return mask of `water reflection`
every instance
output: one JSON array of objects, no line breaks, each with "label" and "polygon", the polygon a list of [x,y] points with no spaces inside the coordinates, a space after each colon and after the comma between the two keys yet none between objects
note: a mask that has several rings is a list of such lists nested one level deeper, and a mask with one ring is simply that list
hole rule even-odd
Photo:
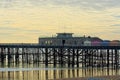
[{"label": "water reflection", "polygon": [[120,75],[120,70],[113,69],[101,68],[51,68],[53,67],[44,68],[44,66],[29,65],[23,66],[25,67],[21,66],[14,66],[14,68],[12,64],[11,66],[7,67],[9,66],[5,66],[2,68],[0,68],[0,80],[42,80],[57,79],[67,78],[82,77],[87,77],[100,76],[115,75]]}]

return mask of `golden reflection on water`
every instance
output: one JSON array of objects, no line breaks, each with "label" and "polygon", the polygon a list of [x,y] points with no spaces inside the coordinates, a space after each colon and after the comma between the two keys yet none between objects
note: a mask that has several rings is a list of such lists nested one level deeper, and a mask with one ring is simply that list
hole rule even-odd
[{"label": "golden reflection on water", "polygon": [[5,68],[0,68],[0,80],[42,80],[57,79],[68,78],[83,77],[87,77],[100,76],[115,75],[120,75],[120,70],[111,69],[103,68],[105,69],[99,68],[41,68],[39,67],[35,68],[35,66],[29,66],[29,68],[25,67],[19,67],[11,68],[13,67],[8,68],[8,67],[4,69]]}]

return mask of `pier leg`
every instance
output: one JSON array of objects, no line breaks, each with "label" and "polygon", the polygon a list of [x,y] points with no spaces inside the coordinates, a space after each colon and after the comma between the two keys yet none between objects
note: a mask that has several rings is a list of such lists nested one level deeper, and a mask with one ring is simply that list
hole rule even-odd
[{"label": "pier leg", "polygon": [[63,49],[61,47],[60,52],[60,56],[59,54],[60,58],[60,63],[61,67],[63,67],[63,63],[62,58],[63,52],[62,51]]},{"label": "pier leg", "polygon": [[88,48],[85,52],[85,67],[89,67],[89,62],[90,62],[88,54]]},{"label": "pier leg", "polygon": [[22,64],[24,64],[24,48],[22,48]]},{"label": "pier leg", "polygon": [[8,54],[7,52],[8,58],[8,66],[10,63],[11,59],[10,48],[8,48]]},{"label": "pier leg", "polygon": [[48,48],[45,48],[45,66],[48,67]]},{"label": "pier leg", "polygon": [[32,53],[33,57],[32,55],[33,59],[31,60],[33,61],[33,65],[36,61],[35,60],[35,54],[37,53]]},{"label": "pier leg", "polygon": [[19,61],[19,55],[18,50],[20,49],[17,49],[17,51],[15,55],[15,63],[17,64]]},{"label": "pier leg", "polygon": [[37,63],[39,66],[39,60],[40,56],[39,51],[39,47],[37,50],[37,56],[36,54],[37,58]]},{"label": "pier leg", "polygon": [[86,68],[87,66],[87,59],[86,61],[87,57],[86,51],[85,51],[84,55],[85,59],[84,57],[84,64]]},{"label": "pier leg", "polygon": [[73,53],[72,60],[72,67],[74,67],[75,63],[75,50],[73,48],[72,53]]},{"label": "pier leg", "polygon": [[109,49],[107,49],[107,66],[109,69]]},{"label": "pier leg", "polygon": [[118,67],[118,56],[117,49],[115,49],[115,64],[116,68],[115,66],[116,70]]},{"label": "pier leg", "polygon": [[[77,56],[77,61],[76,64],[77,62],[77,67],[79,67],[79,59],[78,48],[77,50],[76,54],[77,52],[76,58]],[[82,65],[83,67],[83,64]]]},{"label": "pier leg", "polygon": [[92,63],[91,61],[92,68],[96,65],[93,63],[94,61],[94,49],[91,54],[92,55]]},{"label": "pier leg", "polygon": [[114,53],[113,55],[113,50],[111,51],[112,55],[112,69],[114,66],[114,62],[113,58],[115,57],[113,57]]},{"label": "pier leg", "polygon": [[54,67],[56,67],[56,61],[57,63],[56,58],[55,49],[53,49],[53,53],[54,63]]},{"label": "pier leg", "polygon": [[85,67],[85,56],[84,49],[82,49],[82,57],[81,55],[82,59],[82,67]]},{"label": "pier leg", "polygon": [[25,52],[26,58],[27,61],[25,62],[29,63],[29,59],[28,58],[30,54],[29,55],[27,48],[26,50],[26,54]]},{"label": "pier leg", "polygon": [[100,56],[102,60],[102,65],[101,65],[103,69],[104,65],[103,61],[104,61],[102,50],[100,50]]},{"label": "pier leg", "polygon": [[68,49],[68,67],[70,67],[70,49]]},{"label": "pier leg", "polygon": [[4,56],[5,58],[4,48],[1,48],[1,63],[4,64]]}]

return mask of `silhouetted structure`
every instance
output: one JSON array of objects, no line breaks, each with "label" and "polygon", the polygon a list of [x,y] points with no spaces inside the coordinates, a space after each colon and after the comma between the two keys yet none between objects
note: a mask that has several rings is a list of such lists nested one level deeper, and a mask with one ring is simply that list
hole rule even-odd
[{"label": "silhouetted structure", "polygon": [[101,40],[100,38],[94,37],[73,37],[72,34],[74,33],[58,33],[57,37],[43,38],[39,38],[39,44],[19,44],[13,43],[15,44],[0,44],[0,58],[1,64],[4,64],[6,62],[9,64],[15,62],[17,65],[19,62],[26,63],[36,63],[40,64],[41,63],[46,65],[47,67],[49,64],[53,64],[56,68],[57,65],[61,65],[62,66],[66,65],[69,67],[76,67],[74,66],[81,67],[110,67],[117,68],[119,67],[120,59],[120,48],[119,41],[113,41],[111,42],[107,40]]},{"label": "silhouetted structure", "polygon": [[72,36],[73,33],[57,33],[57,36],[55,37],[49,37],[39,38],[39,44],[44,45],[52,45],[57,46],[55,45],[59,46],[63,45],[63,44],[67,46],[84,46],[84,41],[88,40],[89,41],[101,41],[103,40],[97,37],[89,37],[91,36],[85,37],[86,36],[80,37],[73,37],[73,34]]}]

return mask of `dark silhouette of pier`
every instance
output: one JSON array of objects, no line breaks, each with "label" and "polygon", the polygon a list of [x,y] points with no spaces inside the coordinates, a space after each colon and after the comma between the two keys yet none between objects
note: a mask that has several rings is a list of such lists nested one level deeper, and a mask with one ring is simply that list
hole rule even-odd
[{"label": "dark silhouette of pier", "polygon": [[59,66],[64,67],[65,65],[69,67],[105,67],[119,68],[120,60],[119,62],[120,54],[120,46],[63,46],[65,45],[59,46],[43,46],[39,44],[0,44],[0,62],[1,64],[8,63],[8,64],[13,63],[19,64],[20,63],[28,63],[28,64],[32,63],[45,64],[47,67],[49,64],[53,64],[55,68],[57,65],[61,65]]}]

